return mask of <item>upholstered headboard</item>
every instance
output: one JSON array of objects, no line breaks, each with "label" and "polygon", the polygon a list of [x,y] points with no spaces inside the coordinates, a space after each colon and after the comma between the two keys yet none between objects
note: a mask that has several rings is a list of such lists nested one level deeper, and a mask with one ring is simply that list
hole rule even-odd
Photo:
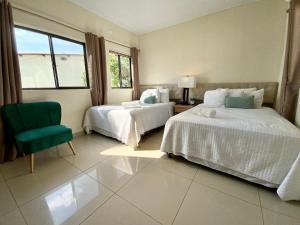
[{"label": "upholstered headboard", "polygon": [[[251,83],[197,83],[197,84],[196,88],[191,89],[190,94],[190,96],[192,96],[199,100],[203,100],[204,96],[204,93],[208,90],[213,90],[219,88],[229,88],[233,89],[240,88],[248,88],[255,87],[258,89],[263,89],[265,90],[264,99],[264,104],[272,106],[275,104],[277,94],[278,86],[278,82],[255,82]],[[157,84],[153,85],[140,85],[141,91],[141,92],[147,89],[154,88],[168,88],[170,91],[170,99],[174,100],[183,98],[182,97],[182,88],[178,88],[177,84]]]}]

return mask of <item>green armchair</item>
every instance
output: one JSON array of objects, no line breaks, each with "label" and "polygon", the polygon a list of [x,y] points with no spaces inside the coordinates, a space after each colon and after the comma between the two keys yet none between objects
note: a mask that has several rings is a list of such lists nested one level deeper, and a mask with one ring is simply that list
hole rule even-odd
[{"label": "green armchair", "polygon": [[45,150],[51,147],[59,145],[67,142],[73,154],[76,155],[71,141],[73,137],[71,129],[60,124],[61,122],[61,107],[59,103],[55,102],[37,102],[35,103],[11,104],[3,106],[1,110],[5,127],[10,137],[13,137],[18,151],[28,155],[29,159],[31,174],[34,170],[34,153]]}]

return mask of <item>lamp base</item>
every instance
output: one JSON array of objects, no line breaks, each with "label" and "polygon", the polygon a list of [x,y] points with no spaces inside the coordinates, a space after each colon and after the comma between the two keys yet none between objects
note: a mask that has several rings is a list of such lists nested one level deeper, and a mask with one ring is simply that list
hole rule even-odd
[{"label": "lamp base", "polygon": [[189,103],[189,88],[183,88],[183,97],[181,101],[181,104],[186,105],[190,104]]}]

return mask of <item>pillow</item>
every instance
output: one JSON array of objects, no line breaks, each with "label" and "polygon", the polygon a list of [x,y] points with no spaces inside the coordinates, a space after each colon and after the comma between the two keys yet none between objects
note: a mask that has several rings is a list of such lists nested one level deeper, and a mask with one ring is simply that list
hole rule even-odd
[{"label": "pillow", "polygon": [[225,99],[225,107],[228,108],[236,108],[249,109],[253,109],[254,107],[254,96],[235,97],[228,96]]},{"label": "pillow", "polygon": [[144,100],[144,103],[149,104],[154,104],[156,101],[156,97],[154,96],[148,96],[150,97],[146,97]]},{"label": "pillow", "polygon": [[241,97],[246,95],[252,92],[257,90],[258,89],[254,87],[254,88],[238,89],[229,89],[229,96],[236,97]]},{"label": "pillow", "polygon": [[160,97],[158,89],[148,89],[144,91],[143,92],[140,98],[141,103],[142,102],[144,102],[144,99],[150,96],[155,96],[157,104],[158,103],[160,102]]},{"label": "pillow", "polygon": [[264,89],[259,89],[261,90],[254,91],[247,94],[249,96],[254,96],[254,107],[257,108],[261,108],[263,103],[264,95]]},{"label": "pillow", "polygon": [[165,88],[166,89],[161,88],[163,89],[159,89],[160,98],[160,102],[163,103],[168,103],[169,101],[169,89]]},{"label": "pillow", "polygon": [[216,106],[224,106],[225,100],[225,98],[228,94],[228,89],[216,89],[218,90],[214,90],[206,91],[204,97],[204,103],[205,105]]}]

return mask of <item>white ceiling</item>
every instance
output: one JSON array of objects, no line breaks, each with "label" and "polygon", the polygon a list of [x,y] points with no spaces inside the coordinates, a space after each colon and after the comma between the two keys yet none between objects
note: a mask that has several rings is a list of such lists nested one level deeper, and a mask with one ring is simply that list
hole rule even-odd
[{"label": "white ceiling", "polygon": [[226,9],[256,1],[258,0],[68,0],[70,1],[90,11],[91,11],[115,24],[119,25],[125,29],[137,34],[143,34],[194,19],[195,18]]}]

